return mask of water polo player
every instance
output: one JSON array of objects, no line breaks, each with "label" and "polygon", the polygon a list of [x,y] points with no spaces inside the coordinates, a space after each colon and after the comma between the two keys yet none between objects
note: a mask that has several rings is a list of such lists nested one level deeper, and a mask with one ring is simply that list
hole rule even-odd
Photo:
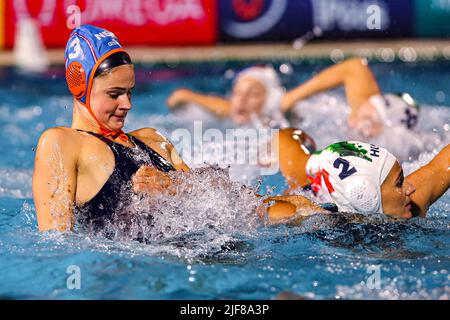
[{"label": "water polo player", "polygon": [[410,130],[414,129],[418,121],[419,111],[419,107],[415,100],[408,93],[390,94],[382,94],[375,78],[365,60],[355,58],[343,62],[326,69],[309,80],[284,95],[281,104],[281,111],[286,112],[293,108],[298,102],[318,93],[343,85],[345,89],[347,100],[351,108],[351,112],[348,119],[349,126],[355,129],[366,137],[372,137],[381,134],[385,126],[392,127],[403,127]]},{"label": "water polo player", "polygon": [[[450,185],[450,144],[442,149],[430,163],[420,168],[404,178],[402,169],[396,158],[385,149],[374,145],[355,141],[341,142],[330,145],[320,152],[311,153],[302,146],[302,131],[293,129],[284,129],[278,134],[280,169],[286,179],[291,190],[309,186],[321,201],[329,201],[337,205],[339,211],[346,212],[369,213],[382,213],[400,218],[425,217],[430,205],[440,198],[448,189]],[[290,205],[288,196],[284,209],[272,214],[272,218],[276,221],[278,213],[284,217],[294,213],[295,205]],[[282,201],[283,196],[273,198]]]},{"label": "water polo player", "polygon": [[272,127],[287,127],[287,122],[280,111],[279,108],[284,91],[282,87],[276,71],[270,66],[254,66],[243,70],[236,76],[234,81],[231,95],[229,99],[216,96],[197,93],[186,89],[181,89],[177,90],[171,95],[167,101],[168,106],[172,109],[184,104],[193,103],[210,111],[217,116],[222,118],[229,117],[237,124],[241,125],[252,124],[256,126],[260,125]]},{"label": "water polo player", "polygon": [[132,110],[131,97],[135,82],[134,68],[130,58],[113,33],[87,24],[74,30],[68,41],[65,54],[66,80],[74,98],[72,127],[57,127],[46,130],[40,137],[36,153],[33,181],[33,192],[39,230],[71,230],[76,220],[98,231],[116,214],[127,212],[127,205],[132,194],[142,192],[150,193],[159,191],[170,186],[171,181],[167,172],[174,170],[189,170],[180,158],[169,141],[154,129],[144,128],[128,133],[122,131],[128,112]]},{"label": "water polo player", "polygon": [[[126,218],[134,213],[130,208],[131,198],[138,193],[155,194],[177,185],[166,172],[176,170],[189,171],[170,142],[155,129],[145,128],[127,133],[122,132],[127,114],[132,110],[131,96],[135,83],[134,69],[130,58],[112,32],[85,24],[73,31],[68,42],[65,55],[66,79],[74,102],[72,127],[57,127],[46,130],[39,139],[36,155],[33,182],[33,193],[39,229],[43,231],[52,230],[66,231],[72,229],[76,223],[83,226],[96,233],[105,231],[105,226],[112,225],[117,217]],[[312,210],[316,209],[315,205],[301,197],[297,197],[305,202],[305,211],[309,204]]]}]

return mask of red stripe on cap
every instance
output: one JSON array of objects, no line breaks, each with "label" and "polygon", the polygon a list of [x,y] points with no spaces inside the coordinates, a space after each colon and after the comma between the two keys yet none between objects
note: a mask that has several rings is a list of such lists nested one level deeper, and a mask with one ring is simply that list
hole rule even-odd
[{"label": "red stripe on cap", "polygon": [[334,192],[335,191],[332,185],[329,180],[329,173],[325,170],[323,168],[322,173],[322,175],[324,179],[325,184],[330,194]]},{"label": "red stripe on cap", "polygon": [[84,40],[85,40],[85,41],[88,45],[94,58],[95,62],[99,61],[98,60],[97,55],[96,55],[92,45],[91,44],[89,40],[80,34],[77,35]]}]

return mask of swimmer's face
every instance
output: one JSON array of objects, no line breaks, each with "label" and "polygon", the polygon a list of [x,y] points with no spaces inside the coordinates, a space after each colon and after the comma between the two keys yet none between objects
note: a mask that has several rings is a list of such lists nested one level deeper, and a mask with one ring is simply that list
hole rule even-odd
[{"label": "swimmer's face", "polygon": [[375,108],[368,102],[360,106],[356,114],[356,115],[349,120],[349,126],[355,129],[361,133],[365,137],[372,137],[380,134],[383,130],[383,126],[382,121],[379,116]]},{"label": "swimmer's face", "polygon": [[252,114],[260,115],[260,114],[266,98],[266,90],[260,82],[249,77],[244,77],[236,82],[233,88],[231,99],[231,119],[238,124],[244,124],[249,122]]},{"label": "swimmer's face", "polygon": [[385,214],[402,218],[412,218],[411,206],[412,206],[410,197],[415,191],[414,187],[410,182],[405,181],[402,169],[398,162],[396,162],[381,187],[381,191],[383,210]]},{"label": "swimmer's face", "polygon": [[92,110],[98,121],[107,128],[114,131],[119,130],[124,127],[126,115],[131,109],[131,99],[132,91],[135,85],[135,77],[133,65],[122,65],[112,69],[111,71],[103,75],[97,76],[94,80],[90,98],[90,102]]}]

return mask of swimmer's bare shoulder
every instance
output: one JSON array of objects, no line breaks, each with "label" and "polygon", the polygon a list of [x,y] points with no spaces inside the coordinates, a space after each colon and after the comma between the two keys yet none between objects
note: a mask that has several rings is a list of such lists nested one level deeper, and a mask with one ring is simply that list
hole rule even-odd
[{"label": "swimmer's bare shoulder", "polygon": [[188,167],[181,158],[171,142],[161,133],[157,129],[147,127],[136,130],[129,133],[143,142],[154,150],[167,160],[171,162],[177,170],[189,171]]},{"label": "swimmer's bare shoulder", "polygon": [[[39,139],[36,151],[36,156],[35,160],[41,160],[43,156],[48,156],[52,155],[54,156],[56,152],[64,156],[67,160],[76,161],[82,147],[81,134],[76,130],[71,128],[63,127],[54,127],[46,130],[42,133]],[[49,161],[55,160],[51,158],[47,158],[48,162]]]},{"label": "swimmer's bare shoulder", "polygon": [[[62,127],[56,127],[44,131],[39,140],[36,151],[32,188],[39,229],[43,231],[54,229],[62,231],[72,228],[73,216],[72,207],[75,197],[77,176],[77,165],[81,147],[79,142],[80,134],[74,129]],[[53,213],[58,212],[57,217]]]},{"label": "swimmer's bare shoulder", "polygon": [[429,207],[432,204],[442,196],[450,187],[450,145],[447,145],[433,158],[431,162],[415,171],[405,179],[414,186],[417,190],[410,196],[413,203],[413,210],[414,214],[423,217],[425,217]]}]

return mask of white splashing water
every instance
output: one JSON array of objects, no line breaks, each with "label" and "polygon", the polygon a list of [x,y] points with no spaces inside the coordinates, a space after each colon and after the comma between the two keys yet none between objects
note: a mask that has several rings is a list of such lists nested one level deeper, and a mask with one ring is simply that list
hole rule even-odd
[{"label": "white splashing water", "polygon": [[[425,154],[435,154],[450,142],[450,107],[422,105],[418,125],[414,132],[401,128],[388,128],[378,137],[367,139],[348,127],[347,120],[350,110],[344,96],[334,93],[323,93],[298,103],[293,110],[290,119],[290,126],[301,129],[313,137],[319,149],[324,148],[330,144],[340,141],[349,140],[359,140],[379,145],[389,150],[402,162],[408,161],[416,164],[415,167],[425,164],[423,158],[432,159]],[[180,111],[167,117],[153,116],[146,119],[132,119],[135,127],[153,125],[170,138],[171,134],[176,127],[183,127],[192,132],[192,123],[196,120],[202,121],[204,130],[208,128],[216,128],[223,131],[228,128],[233,128],[231,121],[221,121],[212,118],[211,114],[198,108],[190,104]],[[252,184],[260,173],[259,168],[253,165],[230,165],[230,176],[233,180]],[[214,142],[202,142],[203,151],[202,155],[204,164],[218,164],[223,167],[229,164],[218,159],[214,150],[224,147]],[[194,141],[193,149],[200,148],[198,141]],[[238,148],[248,149],[248,145],[237,145]]]},{"label": "white splashing water", "polygon": [[[180,181],[177,195],[162,194],[156,197],[136,198],[132,208],[136,214],[127,233],[123,233],[116,225],[113,230],[117,238],[124,243],[131,239],[142,236],[150,242],[165,241],[169,243],[146,247],[170,252],[175,255],[194,256],[212,248],[217,248],[239,235],[251,236],[255,234],[258,227],[262,224],[255,212],[255,208],[261,203],[256,194],[256,188],[243,187],[242,183],[254,182],[260,172],[256,166],[241,166],[231,165],[229,177],[228,172],[215,168],[194,170],[191,174],[174,173]],[[441,148],[450,142],[449,124],[450,120],[450,108],[445,107],[427,106],[422,108],[417,131],[412,133],[386,131],[381,137],[368,142],[376,143],[390,150],[401,160],[406,174],[410,173],[430,161]],[[358,139],[347,126],[348,107],[343,96],[328,94],[323,94],[301,103],[293,110],[298,119],[291,119],[291,126],[300,128],[315,138],[318,147],[322,148],[333,142],[350,139]],[[152,126],[157,128],[165,135],[170,137],[170,132],[177,127],[191,128],[193,120],[184,114],[182,119],[175,115],[161,116],[157,115],[144,118],[136,118],[129,122],[137,127]],[[180,237],[191,234],[200,234],[203,240],[196,243],[196,248],[179,248],[169,241],[177,242]],[[221,129],[230,128],[230,123],[213,120],[208,116],[205,120],[205,128],[215,127]],[[439,213],[446,215],[450,204],[448,195],[436,203]],[[218,163],[213,152],[202,152],[206,164]],[[203,149],[212,150],[220,146],[213,142],[203,144]],[[29,193],[29,185],[16,197],[23,197],[23,193]],[[150,213],[153,219],[149,225],[147,217]],[[13,181],[3,179],[2,186]],[[4,191],[9,196],[14,196],[12,192]],[[24,175],[30,177],[30,171]]]},{"label": "white splashing water", "polygon": [[[168,191],[155,195],[136,195],[132,200],[129,212],[133,212],[131,222],[128,215],[126,225],[120,217],[116,217],[111,224],[107,227],[108,231],[112,231],[116,240],[140,239],[150,243],[155,241],[178,240],[185,236],[199,235],[203,237],[206,233],[209,237],[214,234],[213,239],[217,245],[222,245],[234,236],[243,236],[250,237],[256,234],[257,228],[262,222],[256,213],[256,207],[261,205],[260,199],[256,194],[257,188],[244,186],[229,179],[227,171],[217,168],[211,167],[193,170],[191,173],[173,172],[169,174],[177,181],[176,195]],[[201,241],[206,247],[201,250],[212,245],[206,241]]]},{"label": "white splashing water", "polygon": [[32,174],[33,174],[32,170],[20,169],[0,169],[0,197],[9,197],[19,199],[31,198],[32,196],[31,188]]}]

